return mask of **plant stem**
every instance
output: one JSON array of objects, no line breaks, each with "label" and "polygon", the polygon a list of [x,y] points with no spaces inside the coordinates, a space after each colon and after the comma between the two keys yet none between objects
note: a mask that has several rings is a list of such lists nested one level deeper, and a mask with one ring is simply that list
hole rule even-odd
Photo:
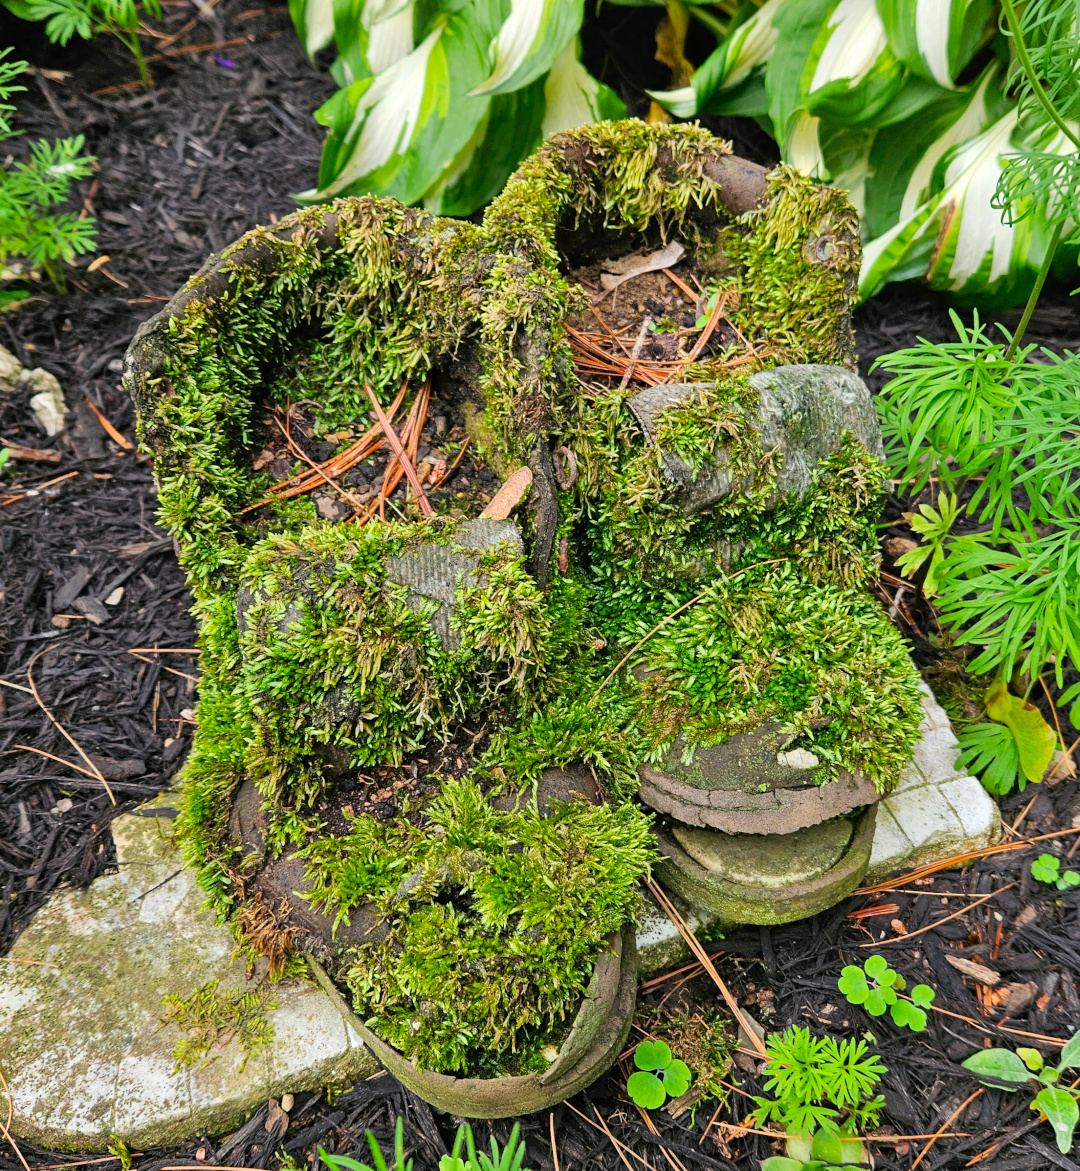
[{"label": "plant stem", "polygon": [[1060,220],[1056,225],[1019,324],[1013,336],[1005,356],[1007,362],[1012,360],[1028,326],[1037,302],[1040,296],[1062,233],[1063,224]]},{"label": "plant stem", "polygon": [[61,263],[55,258],[49,258],[42,261],[42,266],[45,271],[58,291],[63,294],[67,292],[67,287],[66,278]]},{"label": "plant stem", "polygon": [[1072,142],[1080,150],[1080,139],[1055,109],[1042,87],[1041,81],[1035,69],[1023,37],[1013,0],[1000,0],[1015,46],[1018,60],[1032,89],[1033,94],[1042,106],[1051,120]]}]

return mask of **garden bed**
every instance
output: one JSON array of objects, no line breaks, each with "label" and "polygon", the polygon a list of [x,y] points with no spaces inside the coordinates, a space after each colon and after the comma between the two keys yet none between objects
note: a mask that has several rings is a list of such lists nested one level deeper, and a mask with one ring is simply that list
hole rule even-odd
[{"label": "garden bed", "polygon": [[[154,525],[155,496],[148,464],[107,437],[86,398],[128,439],[134,438],[133,414],[115,367],[140,322],[168,299],[206,256],[257,224],[275,222],[294,208],[288,193],[312,185],[322,134],[308,116],[333,86],[304,60],[283,10],[223,0],[206,16],[179,0],[165,8],[167,33],[198,21],[154,67],[160,84],[150,93],[120,88],[133,74],[118,49],[106,43],[38,54],[36,63],[74,72],[63,84],[34,77],[20,105],[20,127],[30,135],[84,134],[101,163],[96,186],[82,185],[101,227],[99,251],[110,259],[93,273],[76,273],[66,298],[44,288],[16,313],[3,317],[1,341],[29,366],[44,366],[60,378],[74,415],[70,446],[59,443],[60,463],[24,465],[19,487],[0,496],[0,677],[26,688],[28,664],[42,700],[103,773],[117,801],[114,806],[99,782],[16,745],[82,763],[30,693],[0,687],[0,950],[5,950],[52,890],[67,881],[85,885],[112,862],[109,820],[167,785],[187,752],[196,665],[188,593],[166,534]],[[1029,862],[1042,845],[979,859],[971,869],[904,881],[899,890],[858,896],[814,919],[777,928],[739,931],[708,948],[741,1004],[770,1031],[796,1022],[843,1037],[873,1032],[886,1067],[886,1122],[895,1134],[929,1135],[949,1123],[920,1167],[959,1168],[1000,1141],[1003,1149],[978,1164],[987,1171],[1076,1165],[1055,1152],[1048,1127],[1032,1124],[1026,1096],[986,1090],[954,1118],[949,1118],[978,1085],[959,1065],[1001,1023],[997,990],[1017,987],[1006,1026],[1038,1037],[1001,1034],[1001,1042],[1054,1050],[1037,1036],[1065,1037],[1080,1018],[1080,923],[1075,892],[1061,896],[1031,879]],[[625,1096],[626,1060],[585,1094],[523,1122],[530,1168],[553,1168],[552,1130],[561,1167],[623,1167],[613,1136],[635,1168],[716,1167],[752,1171],[771,1151],[766,1137],[732,1132],[751,1104],[737,1092],[714,1119],[711,1106],[677,1119],[655,1110],[647,1122]],[[321,1094],[298,1096],[284,1132],[264,1128],[269,1106],[232,1138],[197,1136],[177,1150],[146,1152],[135,1160],[144,1171],[191,1163],[270,1168],[286,1152],[303,1165],[317,1145],[367,1158],[364,1129],[371,1126],[386,1148],[399,1114],[418,1169],[436,1166],[454,1129],[386,1074],[332,1100]],[[901,973],[937,988],[936,1008],[927,1033],[913,1036],[851,1007],[835,989],[840,968],[869,954],[871,941]],[[889,290],[857,317],[861,366],[922,334],[936,340],[950,333],[944,307],[910,288]],[[1080,811],[1080,783],[1071,781],[1006,797],[1002,811],[1021,837],[1068,831]],[[638,1023],[657,1005],[688,1017],[723,1009],[714,986],[697,965],[645,982]],[[931,608],[909,593],[897,606],[897,620],[933,686],[955,671],[932,643],[935,630]],[[86,569],[88,593],[125,592],[101,626],[52,604],[61,588]],[[1080,343],[1069,301],[1058,295],[1040,305],[1028,338],[1060,347]],[[44,446],[24,395],[0,395],[0,435],[9,442]],[[461,420],[432,415],[418,443],[450,465],[462,449]],[[642,315],[657,312],[671,288],[651,281],[626,315],[608,318],[632,340]],[[886,1139],[874,1147],[878,1167],[909,1169],[927,1140]],[[362,808],[392,812],[396,792],[416,778],[373,774]],[[875,589],[891,604],[899,584],[887,541],[910,535],[890,500],[885,567]],[[446,491],[485,494],[488,481],[465,452]],[[945,957],[962,954],[1001,973],[996,989],[967,980]],[[73,1161],[23,1144],[31,1168]],[[266,423],[268,463],[286,461],[274,423]],[[300,425],[294,435],[307,456],[327,458]],[[755,1074],[737,1067],[742,1092],[760,1092]],[[18,1167],[13,1151],[0,1146],[0,1168]],[[507,1118],[492,1128],[502,1141],[513,1123]],[[378,481],[378,462],[362,476],[366,485]],[[1076,837],[1053,838],[1068,852]],[[934,921],[938,928],[900,940]],[[753,134],[736,143],[748,154]]]}]

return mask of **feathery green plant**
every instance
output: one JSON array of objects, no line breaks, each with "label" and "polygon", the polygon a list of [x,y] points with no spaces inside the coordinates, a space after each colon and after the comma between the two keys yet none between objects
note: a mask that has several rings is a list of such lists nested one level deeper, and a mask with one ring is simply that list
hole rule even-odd
[{"label": "feathery green plant", "polygon": [[162,9],[158,0],[109,0],[1,0],[15,16],[31,21],[46,21],[45,32],[51,42],[66,45],[74,34],[88,40],[100,33],[112,34],[132,53],[143,84],[150,87],[153,83],[139,43],[140,6],[149,17],[160,18]]},{"label": "feathery green plant", "polygon": [[[839,1040],[829,1037],[813,1037],[808,1029],[792,1026],[781,1035],[771,1034],[766,1043],[767,1058],[765,1092],[775,1094],[775,1098],[754,1096],[759,1108],[750,1115],[751,1124],[760,1126],[769,1121],[779,1122],[790,1137],[812,1138],[820,1132],[829,1137],[854,1137],[861,1128],[876,1126],[885,1099],[875,1091],[885,1069],[877,1055],[867,1055],[867,1044],[861,1040]],[[830,1153],[814,1156],[836,1162]]]},{"label": "feathery green plant", "polygon": [[[1039,135],[1029,137],[1005,163],[994,198],[1006,224],[1019,223],[1041,209],[1053,235],[1016,332],[992,339],[976,314],[970,330],[953,314],[958,340],[937,345],[926,341],[879,359],[875,366],[895,375],[878,398],[889,459],[896,479],[918,497],[933,483],[937,502],[907,517],[924,542],[899,560],[902,573],[911,577],[925,564],[924,593],[936,597],[941,619],[961,643],[979,648],[969,667],[975,673],[996,672],[999,680],[987,693],[987,713],[995,723],[978,723],[960,733],[966,765],[984,770],[984,785],[997,795],[1041,778],[1053,751],[1054,736],[1035,706],[1010,693],[1007,685],[1036,680],[1051,663],[1058,688],[1064,687],[1066,670],[1080,667],[1080,510],[1075,488],[1080,469],[1080,357],[1070,352],[1061,356],[1022,342],[1059,242],[1080,243],[1080,158],[1032,147]],[[1034,0],[1018,15],[1012,0],[1001,0],[1006,27],[1013,44],[1020,120],[1039,122],[1080,147],[1075,125],[1080,99],[1075,80],[1080,64],[1080,21],[1074,0]],[[1068,703],[1080,694],[1080,683],[1066,688],[1057,702]]]},{"label": "feathery green plant", "polygon": [[[31,146],[29,159],[15,162],[0,170],[0,263],[7,264],[10,257],[25,257],[32,266],[42,267],[60,292],[67,291],[61,260],[71,264],[76,255],[92,250],[96,239],[96,221],[89,217],[80,218],[75,212],[45,213],[67,200],[72,182],[89,175],[95,159],[82,154],[85,138],[80,136],[52,141],[40,140]],[[8,60],[11,48],[0,51],[0,142],[18,134],[10,124],[9,117],[16,108],[5,100],[26,88],[14,82],[27,68],[26,62]],[[24,298],[26,294],[8,293],[0,296],[0,306]]]}]

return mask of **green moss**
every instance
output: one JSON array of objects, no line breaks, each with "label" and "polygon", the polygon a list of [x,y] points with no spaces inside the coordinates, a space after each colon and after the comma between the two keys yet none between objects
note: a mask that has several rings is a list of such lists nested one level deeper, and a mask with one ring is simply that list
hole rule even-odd
[{"label": "green moss", "polygon": [[[708,165],[728,148],[697,126],[652,127],[631,120],[558,136],[524,164],[476,227],[366,197],[304,210],[230,248],[223,271],[194,278],[184,308],[154,335],[160,361],[137,387],[142,440],[155,452],[163,521],[175,536],[196,599],[204,672],[177,833],[213,904],[243,935],[250,874],[228,830],[230,802],[243,780],[254,779],[270,813],[269,852],[303,844],[318,903],[336,915],[374,903],[391,937],[339,960],[337,973],[384,1037],[429,1067],[478,1073],[540,1068],[539,1050],[566,1027],[604,935],[629,917],[633,885],[648,862],[645,817],[629,803],[641,759],[662,752],[682,719],[692,744],[716,742],[756,718],[778,717],[825,762],[819,780],[851,767],[888,786],[915,737],[914,673],[893,630],[858,587],[876,565],[875,528],[885,471],[854,442],[821,466],[803,499],[774,500],[775,469],[747,418],[756,400],[746,381],[751,372],[786,361],[852,361],[848,308],[858,263],[854,216],[842,196],[781,168],[771,176],[767,205],[736,221],[723,207]],[[456,589],[448,639],[432,626],[434,606],[388,577],[388,563],[426,541],[454,545],[456,525],[443,517],[354,528],[317,521],[309,497],[244,514],[269,485],[252,467],[266,408],[306,400],[321,434],[368,424],[367,382],[382,401],[445,370],[461,356],[470,436],[501,473],[533,459],[539,443],[574,450],[579,480],[557,496],[564,561],[542,593],[515,546],[495,547]],[[575,378],[564,323],[585,301],[564,275],[569,252],[591,242],[619,252],[678,235],[718,277],[743,333],[757,340],[758,358],[734,372],[723,353],[688,371],[701,390],[662,416],[649,443],[620,392],[585,389]],[[471,727],[491,733],[470,777],[446,784],[441,799],[388,823],[358,817],[345,838],[326,839],[318,805],[334,777],[400,762]],[[600,810],[570,805],[545,822],[528,801],[514,814],[493,811],[480,787],[532,785],[548,767],[589,764],[614,803]],[[663,449],[681,456],[699,477],[723,459],[737,490],[705,511],[686,515],[661,467]],[[623,672],[600,687],[623,654],[662,618],[704,590],[707,596],[638,655],[653,672],[644,686]],[[733,569],[776,559],[785,563],[727,583]]]},{"label": "green moss", "polygon": [[638,695],[638,715],[649,736],[651,759],[660,759],[681,732],[690,758],[694,748],[722,743],[733,734],[755,728],[768,719],[780,722],[788,736],[785,748],[806,748],[823,763],[814,773],[818,784],[835,778],[842,769],[868,776],[883,793],[895,784],[916,743],[921,712],[920,695],[906,647],[875,601],[863,591],[806,582],[791,564],[754,569],[708,587],[704,599],[650,640],[639,659],[646,674]]},{"label": "green moss", "polygon": [[264,1014],[278,1007],[276,1002],[270,1002],[266,990],[245,992],[238,989],[219,990],[219,981],[211,980],[185,999],[175,994],[167,995],[162,1002],[167,1011],[161,1018],[162,1025],[174,1025],[187,1035],[177,1042],[174,1052],[176,1064],[173,1073],[204,1059],[203,1065],[214,1059],[207,1057],[211,1050],[236,1039],[245,1055],[239,1069],[241,1073],[249,1059],[274,1038],[274,1028]]},{"label": "green moss", "polygon": [[316,842],[305,850],[313,900],[332,914],[373,902],[385,916],[389,941],[361,945],[349,961],[346,977],[356,1008],[382,1036],[421,1067],[483,1076],[547,1068],[539,1049],[551,1042],[552,1031],[572,1017],[606,935],[620,929],[634,909],[637,884],[653,856],[647,817],[634,806],[559,805],[552,817],[541,817],[533,805],[514,812],[496,812],[475,782],[449,781],[417,829],[404,820],[383,823],[360,817],[347,837]]}]

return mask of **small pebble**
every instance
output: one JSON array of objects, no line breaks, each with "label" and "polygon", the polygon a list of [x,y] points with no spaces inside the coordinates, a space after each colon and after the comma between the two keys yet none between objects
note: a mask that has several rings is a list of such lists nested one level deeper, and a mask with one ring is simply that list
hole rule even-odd
[{"label": "small pebble", "polygon": [[282,1096],[280,1104],[283,1110],[287,1113],[293,1109],[294,1103],[294,1097],[291,1093],[287,1093]]},{"label": "small pebble", "polygon": [[114,606],[120,603],[124,595],[124,586],[119,586],[111,592],[104,600],[105,605]]}]

